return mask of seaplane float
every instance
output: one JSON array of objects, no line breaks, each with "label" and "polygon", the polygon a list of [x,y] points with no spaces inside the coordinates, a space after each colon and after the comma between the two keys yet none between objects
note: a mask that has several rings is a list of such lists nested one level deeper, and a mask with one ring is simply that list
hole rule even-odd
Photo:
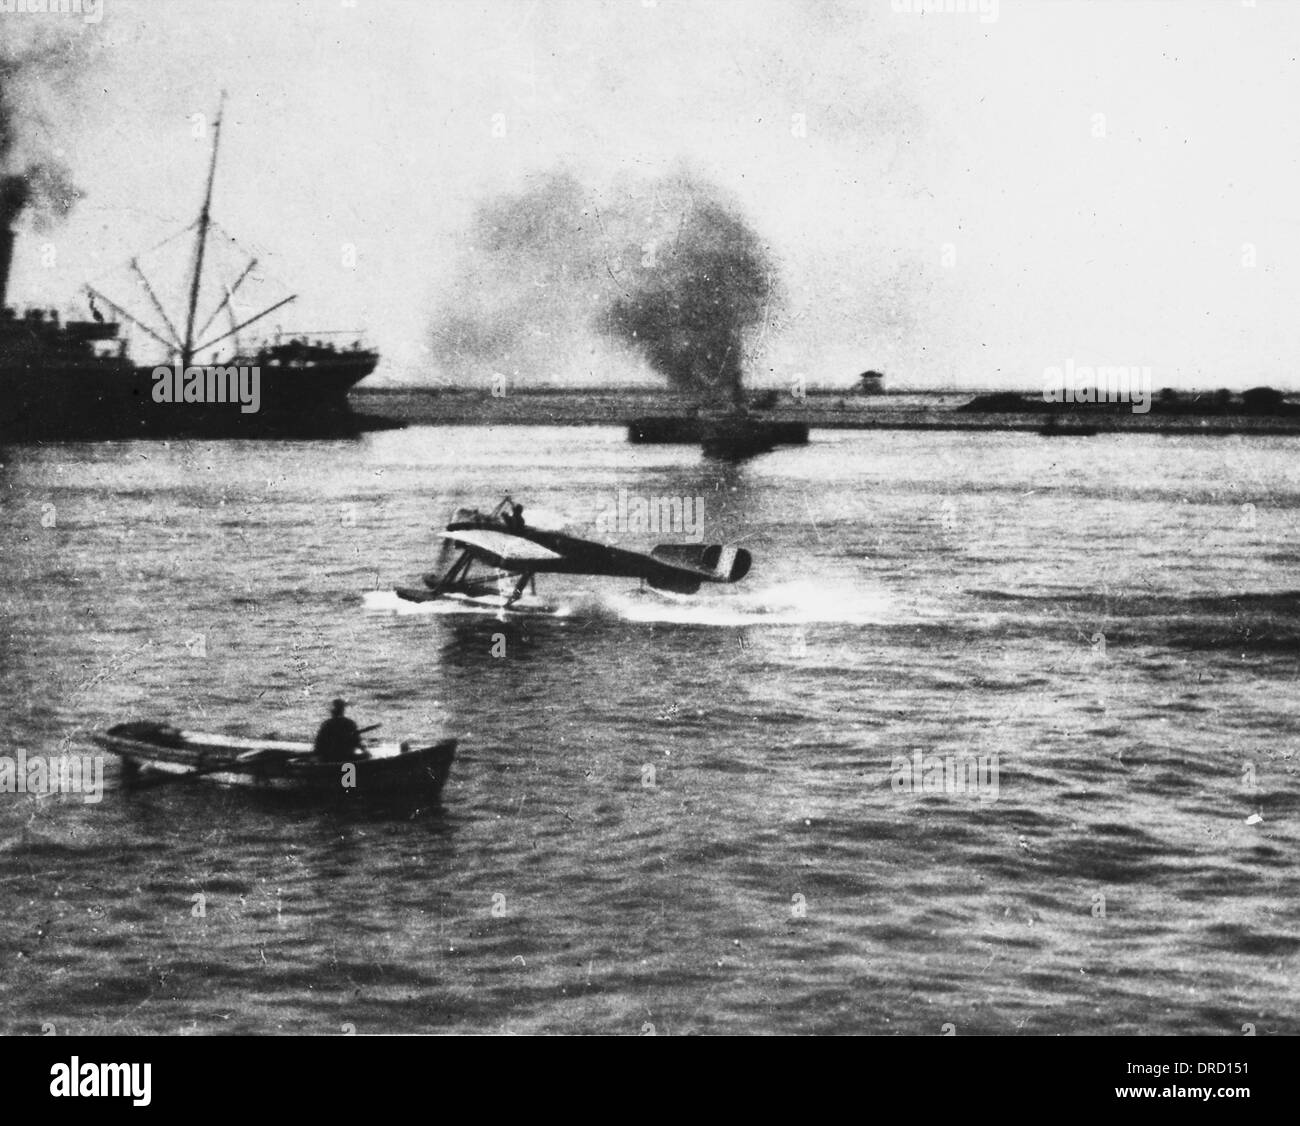
[{"label": "seaplane float", "polygon": [[[742,580],[750,570],[753,557],[745,548],[715,544],[659,544],[646,555],[526,524],[522,507],[507,497],[488,515],[471,508],[459,508],[439,536],[443,541],[435,569],[422,576],[423,587],[398,587],[395,592],[400,600],[416,603],[441,602],[456,604],[468,611],[503,613],[550,613],[551,607],[536,601],[535,576],[542,573],[637,578],[657,590],[682,595],[695,594],[704,583],[730,584]],[[530,587],[534,599],[523,598]]]},{"label": "seaplane float", "polygon": [[321,760],[313,751],[313,742],[285,741],[183,731],[163,722],[141,721],[120,724],[92,737],[95,743],[121,759],[127,784],[196,779],[229,785],[292,791],[322,798],[334,796],[360,799],[401,797],[436,803],[448,779],[458,740],[446,739],[419,747],[406,743],[372,743],[366,746],[364,756],[342,763]]}]

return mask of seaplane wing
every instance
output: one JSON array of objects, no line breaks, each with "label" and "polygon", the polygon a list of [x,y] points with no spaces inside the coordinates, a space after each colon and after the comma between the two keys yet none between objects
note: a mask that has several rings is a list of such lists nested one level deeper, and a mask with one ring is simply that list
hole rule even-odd
[{"label": "seaplane wing", "polygon": [[703,583],[731,583],[741,580],[750,570],[751,554],[742,548],[719,545],[659,545],[648,555],[608,546],[560,533],[529,528],[508,531],[472,525],[452,525],[439,534],[472,558],[506,572],[527,576],[542,573],[584,574],[643,579],[657,589],[686,594],[695,593]]},{"label": "seaplane wing", "polygon": [[524,570],[544,570],[548,563],[563,562],[564,556],[521,536],[501,531],[480,528],[440,531],[440,537],[466,549],[472,556],[501,570],[518,573]]}]

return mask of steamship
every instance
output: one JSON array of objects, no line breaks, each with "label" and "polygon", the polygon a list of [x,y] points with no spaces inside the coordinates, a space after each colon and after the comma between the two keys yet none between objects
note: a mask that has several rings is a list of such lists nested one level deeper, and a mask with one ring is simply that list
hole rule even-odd
[{"label": "steamship", "polygon": [[[44,309],[14,310],[7,305],[7,287],[15,237],[13,225],[27,202],[27,183],[21,175],[0,177],[0,437],[7,441],[82,440],[189,437],[336,437],[393,424],[351,412],[346,392],[375,369],[379,355],[356,340],[340,345],[331,333],[329,341],[277,337],[249,348],[238,347],[238,334],[295,299],[292,295],[235,324],[234,296],[258,263],[252,258],[215,308],[199,319],[199,292],[212,219],[210,211],[221,127],[221,112],[216,118],[205,195],[197,221],[188,296],[180,332],[163,307],[137,259],[129,264],[148,297],[158,323],[150,325],[89,285],[85,287],[92,319],[70,321]],[[202,366],[257,368],[259,383],[257,409],[250,413],[240,401],[157,401],[155,367],[133,363],[121,332],[124,320],[164,348],[168,366],[191,370],[199,356],[211,356]],[[233,340],[237,343],[222,359],[220,349]],[[224,313],[230,325],[213,327]],[[101,304],[117,319],[104,317]]]}]

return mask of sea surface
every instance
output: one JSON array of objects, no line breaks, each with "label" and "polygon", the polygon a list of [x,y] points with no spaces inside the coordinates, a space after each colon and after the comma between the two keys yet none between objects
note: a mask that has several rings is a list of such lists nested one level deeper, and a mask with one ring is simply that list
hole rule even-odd
[{"label": "sea surface", "polygon": [[[687,447],[630,447],[616,428],[414,428],[335,443],[131,443],[10,447],[0,455],[0,683],[11,754],[94,753],[88,734],[129,718],[166,718],[186,729],[310,735],[337,694],[387,739],[453,734],[464,740],[439,809],[319,808],[196,782],[128,791],[110,758],[102,799],[0,792],[0,1031],[7,1033],[1000,1033],[1300,1033],[1300,440],[1280,438],[1044,437],[1008,433],[814,432],[812,444],[726,467]],[[512,494],[534,516],[591,536],[620,500],[702,497],[704,541],[743,544],[756,560],[744,582],[673,599],[622,580],[539,576],[538,593],[557,613],[503,622],[490,615],[402,612],[390,591],[429,570],[451,509]],[[903,762],[991,764],[976,792],[910,786]],[[687,538],[605,523],[608,541],[635,550]]]}]

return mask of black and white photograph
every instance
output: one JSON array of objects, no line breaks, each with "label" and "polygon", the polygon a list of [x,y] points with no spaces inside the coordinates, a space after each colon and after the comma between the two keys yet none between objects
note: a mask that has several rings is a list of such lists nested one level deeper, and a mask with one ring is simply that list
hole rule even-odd
[{"label": "black and white photograph", "polygon": [[[39,1091],[149,1103],[134,1037],[674,1036],[1270,1039],[1300,1034],[1300,3],[1269,0],[0,0],[0,700],[0,1034],[103,1039],[117,1054],[64,1053]],[[1248,1065],[1203,1051],[1179,1072],[1140,1056],[1097,1081],[1108,1101],[1249,1101]]]}]

